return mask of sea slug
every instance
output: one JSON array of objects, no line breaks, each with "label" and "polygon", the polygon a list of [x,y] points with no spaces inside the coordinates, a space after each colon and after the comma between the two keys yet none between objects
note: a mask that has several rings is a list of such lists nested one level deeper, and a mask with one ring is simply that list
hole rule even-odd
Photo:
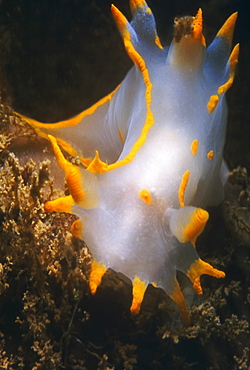
[{"label": "sea slug", "polygon": [[[94,295],[106,270],[111,268],[128,276],[133,282],[133,293],[131,312],[139,312],[146,288],[149,283],[164,289],[178,305],[183,323],[188,326],[189,320],[188,310],[176,276],[176,271],[180,270],[189,277],[196,292],[201,295],[200,275],[207,274],[220,278],[226,275],[200,259],[195,248],[196,239],[203,230],[209,216],[204,207],[219,204],[223,199],[223,187],[227,179],[227,169],[222,157],[227,117],[225,94],[233,82],[240,45],[235,46],[231,52],[233,32],[237,13],[232,14],[221,28],[208,49],[202,31],[202,11],[198,10],[198,15],[176,18],[174,24],[174,37],[170,47],[163,47],[157,34],[154,16],[144,0],[130,0],[130,6],[133,17],[130,23],[113,4],[111,10],[123,40],[125,48],[134,65],[123,81],[114,91],[91,107],[71,119],[53,124],[44,124],[27,117],[22,116],[41,135],[51,141],[57,161],[64,171],[70,192],[68,196],[49,201],[44,205],[47,212],[64,212],[75,213],[80,218],[72,225],[72,232],[86,242],[93,256],[93,261],[90,276],[90,290]],[[73,156],[78,155],[82,163],[81,167],[71,164],[63,154],[61,148]]]}]

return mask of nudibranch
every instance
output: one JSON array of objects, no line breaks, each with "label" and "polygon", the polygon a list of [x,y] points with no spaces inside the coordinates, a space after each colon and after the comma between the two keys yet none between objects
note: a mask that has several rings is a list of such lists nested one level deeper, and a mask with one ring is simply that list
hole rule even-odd
[{"label": "nudibranch", "polygon": [[[233,82],[239,49],[239,44],[231,51],[233,34],[237,13],[232,14],[221,28],[208,49],[202,31],[202,10],[195,16],[180,17],[174,21],[174,37],[170,47],[163,47],[157,34],[154,17],[145,0],[129,0],[133,18],[130,23],[113,4],[111,9],[126,50],[134,65],[123,81],[114,91],[91,107],[71,119],[53,124],[41,123],[27,117],[22,116],[39,134],[51,141],[57,161],[65,173],[70,195],[49,201],[44,205],[47,212],[66,212],[76,214],[79,218],[72,226],[72,233],[86,242],[93,256],[90,278],[90,290],[94,295],[108,267],[124,274],[133,281],[131,312],[138,313],[148,284],[152,284],[163,289],[177,304],[184,324],[189,325],[189,315],[185,300],[176,277],[177,269],[189,277],[196,292],[201,295],[200,275],[207,274],[218,278],[225,277],[224,273],[199,258],[195,246],[197,238],[204,228],[209,216],[204,207],[219,204],[223,199],[223,187],[227,179],[227,168],[222,158],[227,118],[225,94]],[[80,157],[81,165],[77,166],[65,158],[62,149],[71,155]]]}]

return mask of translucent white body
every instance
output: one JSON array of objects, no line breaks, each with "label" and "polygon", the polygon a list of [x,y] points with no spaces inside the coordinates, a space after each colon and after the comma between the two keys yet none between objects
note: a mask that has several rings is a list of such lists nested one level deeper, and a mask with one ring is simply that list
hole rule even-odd
[{"label": "translucent white body", "polygon": [[[227,118],[227,110],[224,93],[230,86],[236,62],[236,51],[230,58],[231,40],[234,24],[232,20],[219,32],[211,45],[206,49],[198,23],[198,32],[192,31],[183,35],[180,40],[174,40],[169,48],[162,48],[157,40],[154,18],[145,1],[132,1],[133,20],[130,24],[116,9],[114,14],[127,51],[135,64],[114,94],[91,109],[70,120],[53,125],[46,125],[29,122],[45,134],[52,134],[67,151],[66,141],[83,158],[89,157],[94,158],[97,149],[102,161],[114,166],[108,170],[88,172],[89,168],[81,170],[83,190],[98,200],[97,204],[88,207],[74,199],[75,203],[71,211],[79,216],[84,227],[80,237],[85,240],[94,258],[106,266],[123,273],[133,280],[136,275],[147,283],[154,282],[171,295],[175,286],[176,269],[188,274],[191,267],[199,258],[194,247],[195,239],[201,231],[199,228],[194,238],[187,239],[186,226],[192,225],[192,218],[196,209],[219,204],[223,198],[223,186],[227,178],[227,170],[222,158]],[[188,173],[188,181],[184,181],[183,176]],[[198,271],[197,276],[204,272]]]}]

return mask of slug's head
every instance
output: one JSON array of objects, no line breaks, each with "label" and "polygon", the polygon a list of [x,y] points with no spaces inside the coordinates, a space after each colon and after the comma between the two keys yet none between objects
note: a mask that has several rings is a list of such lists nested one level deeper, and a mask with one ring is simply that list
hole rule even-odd
[{"label": "slug's head", "polygon": [[191,71],[200,69],[203,65],[206,44],[205,39],[202,32],[202,26],[203,22],[202,17],[202,12],[200,8],[195,17],[191,16],[187,16],[179,17],[175,18],[174,23],[174,36],[173,41],[171,45],[170,50],[167,61],[169,64],[183,69],[187,69]]},{"label": "slug's head", "polygon": [[174,20],[174,41],[177,43],[181,41],[183,37],[188,38],[186,37],[190,37],[194,39],[199,40],[201,44],[205,46],[205,39],[202,33],[202,13],[201,9],[199,9],[196,16],[195,17],[191,16],[187,16],[177,17]]}]

